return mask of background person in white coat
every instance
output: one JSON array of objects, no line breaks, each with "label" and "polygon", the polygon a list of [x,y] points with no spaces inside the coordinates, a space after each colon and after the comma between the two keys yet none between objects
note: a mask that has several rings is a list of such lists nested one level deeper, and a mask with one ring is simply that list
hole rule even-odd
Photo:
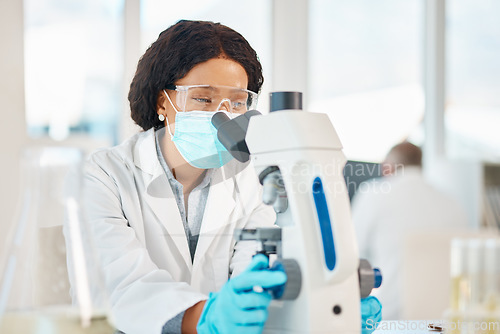
[{"label": "background person in white coat", "polygon": [[427,183],[422,174],[422,152],[420,148],[408,142],[403,142],[393,147],[387,155],[382,165],[383,177],[368,181],[361,185],[353,199],[352,208],[352,217],[357,236],[360,253],[360,257],[368,259],[372,265],[381,269],[383,277],[382,286],[373,293],[379,298],[383,306],[383,320],[397,320],[401,318],[402,297],[402,271],[403,251],[405,239],[413,233],[425,231],[429,232],[466,229],[467,224],[466,215],[462,208],[456,202]]},{"label": "background person in white coat", "polygon": [[85,193],[86,215],[94,236],[117,329],[130,334],[190,333],[261,333],[267,314],[267,307],[271,299],[269,292],[252,292],[253,285],[268,288],[285,284],[285,273],[267,270],[267,258],[261,255],[251,260],[256,248],[254,243],[235,243],[233,230],[274,225],[275,214],[272,208],[261,203],[261,187],[252,166],[236,162],[217,140],[210,118],[218,110],[229,113],[241,113],[254,107],[263,81],[261,66],[255,52],[239,33],[218,23],[194,21],[180,21],[161,33],[140,59],[135,76],[130,87],[129,97],[132,119],[145,130],[116,147],[101,150],[91,155],[85,169]]}]

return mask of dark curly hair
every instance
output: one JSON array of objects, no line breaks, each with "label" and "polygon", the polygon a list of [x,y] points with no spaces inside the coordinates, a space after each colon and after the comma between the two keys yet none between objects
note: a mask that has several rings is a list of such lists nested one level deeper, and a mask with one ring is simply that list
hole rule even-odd
[{"label": "dark curly hair", "polygon": [[184,77],[195,65],[223,55],[228,58],[237,62],[245,69],[248,77],[248,89],[258,93],[263,83],[262,67],[255,51],[242,35],[230,28],[219,23],[204,21],[195,21],[181,20],[161,33],[158,38],[147,50],[139,61],[135,75],[131,83],[128,98],[130,105],[132,119],[145,130],[164,127],[164,123],[158,120],[158,116],[156,112],[158,94],[169,85]]}]

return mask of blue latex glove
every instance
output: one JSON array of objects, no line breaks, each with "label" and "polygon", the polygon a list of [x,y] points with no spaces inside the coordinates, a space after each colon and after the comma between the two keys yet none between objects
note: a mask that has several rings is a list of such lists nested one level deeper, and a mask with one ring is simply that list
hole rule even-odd
[{"label": "blue latex glove", "polygon": [[372,296],[368,296],[367,298],[361,300],[361,306],[362,328],[362,334],[369,334],[373,332],[377,328],[378,324],[382,319],[382,305],[376,297]]},{"label": "blue latex glove", "polygon": [[266,256],[259,254],[253,258],[251,263],[243,273],[236,277],[229,280],[218,293],[211,293],[204,307],[197,326],[197,332],[200,334],[246,334],[261,333],[268,315],[267,309],[271,300],[271,296],[268,291],[258,292],[253,291],[254,286],[262,287],[264,290],[285,284],[286,280],[286,275],[281,271],[272,271],[268,269],[268,260]]}]

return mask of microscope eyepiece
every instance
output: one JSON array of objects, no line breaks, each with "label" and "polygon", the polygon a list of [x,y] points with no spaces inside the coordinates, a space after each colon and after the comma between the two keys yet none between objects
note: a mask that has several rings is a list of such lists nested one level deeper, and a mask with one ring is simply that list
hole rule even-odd
[{"label": "microscope eyepiece", "polygon": [[270,94],[270,112],[282,110],[302,110],[303,106],[302,105],[302,92],[297,92],[290,91],[286,92],[274,92]]}]

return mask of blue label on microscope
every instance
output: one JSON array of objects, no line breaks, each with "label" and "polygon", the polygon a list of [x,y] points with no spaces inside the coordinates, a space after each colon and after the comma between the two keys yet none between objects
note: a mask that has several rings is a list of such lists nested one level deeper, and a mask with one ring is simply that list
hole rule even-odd
[{"label": "blue label on microscope", "polygon": [[336,255],[335,251],[332,227],[328,207],[327,202],[322,183],[321,179],[318,176],[313,183],[313,195],[319,222],[322,240],[326,266],[330,271],[333,270],[336,264]]}]

